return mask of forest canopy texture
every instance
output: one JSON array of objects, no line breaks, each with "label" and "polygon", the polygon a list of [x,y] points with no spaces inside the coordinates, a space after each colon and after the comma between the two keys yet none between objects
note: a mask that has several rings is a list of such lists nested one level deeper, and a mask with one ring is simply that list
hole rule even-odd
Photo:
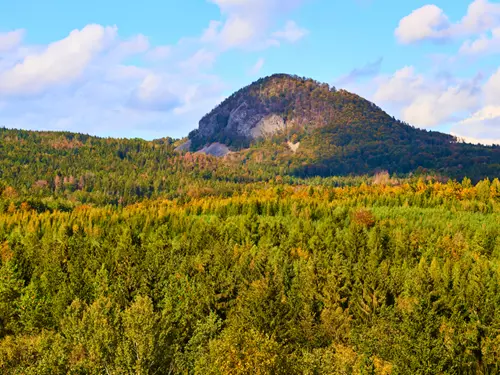
[{"label": "forest canopy texture", "polygon": [[239,154],[224,158],[174,151],[180,142],[167,138],[156,141],[105,139],[70,133],[42,133],[0,129],[0,373],[5,374],[492,374],[500,372],[500,181],[492,174],[486,177],[451,179],[437,170],[418,170],[412,174],[372,173],[369,168],[355,175],[312,177],[296,172],[295,161],[280,157],[271,138]]}]

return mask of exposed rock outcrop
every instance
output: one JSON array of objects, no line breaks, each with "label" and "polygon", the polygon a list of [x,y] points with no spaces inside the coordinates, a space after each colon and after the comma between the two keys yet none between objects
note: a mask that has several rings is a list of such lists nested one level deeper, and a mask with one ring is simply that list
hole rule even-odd
[{"label": "exposed rock outcrop", "polygon": [[196,151],[216,142],[225,144],[232,149],[238,149],[246,147],[258,138],[270,136],[293,127],[302,128],[311,124],[320,126],[326,122],[313,103],[320,102],[316,97],[319,93],[326,97],[332,93],[328,85],[320,84],[315,81],[282,74],[264,78],[236,92],[200,120],[198,129],[189,135],[192,141],[191,150]]},{"label": "exposed rock outcrop", "polygon": [[231,152],[227,146],[223,144],[215,142],[207,146],[206,146],[197,152],[198,153],[215,156],[217,157],[221,157],[225,156]]},{"label": "exposed rock outcrop", "polygon": [[200,121],[199,132],[199,136],[208,138],[216,136],[222,132],[228,134],[238,137],[247,138],[252,140],[262,136],[264,136],[284,127],[284,119],[274,114],[269,114],[267,110],[249,105],[246,101],[242,101],[238,106],[232,109],[227,105],[223,106],[216,112],[205,118]]},{"label": "exposed rock outcrop", "polygon": [[256,138],[269,136],[286,129],[286,126],[283,118],[275,114],[271,114],[262,118],[251,130],[250,134],[251,134],[252,138],[256,139]]},{"label": "exposed rock outcrop", "polygon": [[175,148],[175,151],[178,152],[186,152],[190,150],[192,142],[193,141],[189,140],[188,141],[182,144]]}]

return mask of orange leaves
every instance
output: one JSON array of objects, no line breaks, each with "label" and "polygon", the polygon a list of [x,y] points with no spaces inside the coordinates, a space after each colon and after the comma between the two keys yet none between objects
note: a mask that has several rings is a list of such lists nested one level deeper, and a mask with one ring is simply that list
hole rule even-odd
[{"label": "orange leaves", "polygon": [[308,260],[310,256],[310,254],[308,251],[308,250],[303,249],[300,247],[296,248],[292,248],[290,252],[291,256],[297,258]]},{"label": "orange leaves", "polygon": [[14,255],[12,251],[9,246],[8,242],[6,241],[1,244],[0,245],[0,258],[3,264],[4,263],[5,263],[12,259],[13,255]]},{"label": "orange leaves", "polygon": [[12,213],[16,212],[16,206],[14,202],[10,202],[9,206],[7,210],[8,213],[12,214]]},{"label": "orange leaves", "polygon": [[8,186],[3,190],[2,195],[3,197],[9,199],[14,199],[18,197],[18,193],[17,192],[13,187],[9,186]]},{"label": "orange leaves", "polygon": [[353,212],[352,217],[353,222],[357,225],[368,228],[374,226],[375,222],[375,218],[371,211],[368,210],[363,208],[360,208]]},{"label": "orange leaves", "polygon": [[69,150],[82,147],[83,143],[77,140],[70,140],[65,137],[61,137],[58,139],[56,139],[49,141],[49,145],[53,148],[57,150]]},{"label": "orange leaves", "polygon": [[20,209],[23,211],[27,211],[31,209],[30,204],[26,202],[22,202],[20,206]]}]

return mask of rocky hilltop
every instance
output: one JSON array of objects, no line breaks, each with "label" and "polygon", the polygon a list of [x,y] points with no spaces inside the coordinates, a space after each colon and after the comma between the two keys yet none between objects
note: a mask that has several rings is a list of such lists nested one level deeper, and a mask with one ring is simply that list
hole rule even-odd
[{"label": "rocky hilltop", "polygon": [[310,79],[282,74],[278,74],[261,79],[235,93],[208,114],[202,118],[199,124],[199,128],[190,134],[190,148],[195,151],[214,143],[224,144],[233,149],[239,149],[247,146],[254,140],[279,133],[322,127],[333,121],[346,116],[348,112],[352,111],[352,104],[361,105],[363,113],[375,113],[382,111],[372,103],[358,96],[343,90],[338,91],[333,87]]},{"label": "rocky hilltop", "polygon": [[233,152],[232,160],[240,158],[246,163],[258,162],[262,168],[273,168],[277,166],[288,173],[304,177],[372,173],[382,170],[399,173],[408,173],[422,169],[435,171],[440,174],[457,177],[468,175],[481,177],[494,175],[500,168],[500,146],[489,147],[462,143],[452,135],[415,128],[390,116],[373,103],[355,94],[309,79],[283,74],[263,78],[236,92],[200,120],[198,129],[190,133],[188,142],[181,146],[177,150],[203,153],[221,157]]}]

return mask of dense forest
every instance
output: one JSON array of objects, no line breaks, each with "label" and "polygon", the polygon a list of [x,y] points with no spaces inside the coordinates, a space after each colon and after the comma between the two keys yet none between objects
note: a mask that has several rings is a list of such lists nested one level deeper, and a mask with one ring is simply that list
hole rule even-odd
[{"label": "dense forest", "polygon": [[[434,171],[460,180],[465,177],[478,181],[486,177],[497,177],[500,173],[500,146],[486,146],[463,143],[453,136],[438,132],[419,129],[397,120],[373,103],[355,94],[310,79],[283,74],[277,74],[257,81],[233,94],[201,120],[199,128],[190,134],[191,149],[195,151],[212,142],[218,142],[227,145],[245,157],[249,154],[247,148],[251,147],[250,153],[259,154],[259,164],[274,165],[278,159],[280,165],[286,167],[286,173],[297,177],[330,176],[357,174],[372,174],[384,169],[392,173],[415,173],[422,169]],[[268,140],[257,140],[241,133],[239,127],[256,125],[256,120],[272,113],[285,121],[285,130],[278,132]],[[285,145],[287,141],[300,144],[296,153],[291,152]]]},{"label": "dense forest", "polygon": [[45,133],[0,129],[0,369],[2,374],[488,374],[500,373],[500,181],[493,177],[479,181],[447,179],[438,174],[395,175],[382,172],[357,176],[301,178],[277,157],[270,163],[255,163],[273,140],[268,140],[240,155],[217,158],[198,154],[173,152],[179,142],[171,139],[152,141],[99,138],[69,133]]}]

